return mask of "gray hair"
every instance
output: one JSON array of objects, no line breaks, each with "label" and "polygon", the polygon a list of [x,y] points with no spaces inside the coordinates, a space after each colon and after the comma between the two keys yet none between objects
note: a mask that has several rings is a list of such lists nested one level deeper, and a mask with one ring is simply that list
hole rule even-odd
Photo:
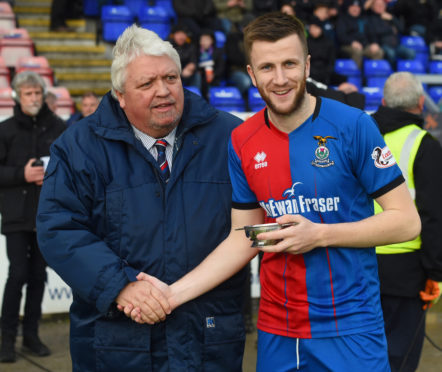
[{"label": "gray hair", "polygon": [[405,110],[413,109],[418,107],[420,97],[424,94],[421,82],[412,74],[408,72],[398,72],[391,74],[385,83],[383,93],[385,103],[387,107]]},{"label": "gray hair", "polygon": [[31,86],[40,86],[43,92],[45,91],[46,85],[42,77],[37,73],[33,71],[28,70],[19,73],[15,75],[13,79],[11,84],[12,88],[15,93],[16,100],[20,101],[19,100],[21,87],[26,85]]},{"label": "gray hair", "polygon": [[173,48],[172,44],[167,41],[162,40],[155,32],[145,29],[134,24],[128,27],[118,39],[113,49],[113,61],[111,67],[112,95],[117,98],[115,91],[124,92],[124,85],[126,78],[126,68],[129,63],[137,57],[142,55],[153,56],[169,56],[175,63],[181,74],[181,65],[180,58],[177,51]]}]

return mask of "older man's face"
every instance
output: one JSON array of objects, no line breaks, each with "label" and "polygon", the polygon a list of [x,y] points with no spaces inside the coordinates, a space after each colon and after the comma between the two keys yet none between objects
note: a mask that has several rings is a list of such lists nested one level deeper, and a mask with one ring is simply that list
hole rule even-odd
[{"label": "older man's face", "polygon": [[131,124],[143,132],[155,138],[160,138],[165,136],[169,133],[178,125],[183,111],[184,101],[184,95],[179,70],[171,58],[167,56],[149,56],[143,55],[135,58],[132,62],[127,65],[126,72],[126,80],[124,86],[124,92],[117,92],[117,96],[121,107],[125,112]]},{"label": "older man's face", "polygon": [[43,90],[41,86],[37,85],[24,85],[20,87],[19,92],[20,106],[23,112],[27,115],[32,116],[36,116],[40,110],[43,104]]}]

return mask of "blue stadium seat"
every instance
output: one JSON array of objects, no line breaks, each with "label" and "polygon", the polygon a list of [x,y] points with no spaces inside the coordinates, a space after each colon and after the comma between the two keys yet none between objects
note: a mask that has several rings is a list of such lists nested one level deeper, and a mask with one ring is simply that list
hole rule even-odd
[{"label": "blue stadium seat", "polygon": [[438,61],[434,60],[436,61],[430,61],[429,64],[429,73],[432,74],[442,74],[442,61]]},{"label": "blue stadium seat", "polygon": [[216,41],[216,47],[219,48],[223,48],[225,44],[226,40],[226,35],[221,31],[215,31],[214,34]]},{"label": "blue stadium seat", "polygon": [[364,94],[366,99],[365,104],[365,111],[371,112],[377,110],[379,106],[382,102],[383,94],[382,88],[378,87],[363,87],[362,89],[362,93]]},{"label": "blue stadium seat", "polygon": [[141,6],[138,16],[140,26],[153,31],[157,33],[163,40],[167,39],[170,33],[170,27],[171,27],[169,14],[166,9],[158,5],[153,6]]},{"label": "blue stadium seat", "polygon": [[402,36],[400,39],[400,43],[405,46],[416,51],[417,52],[428,52],[428,47],[426,44],[424,39],[420,36]]},{"label": "blue stadium seat", "polygon": [[366,86],[369,87],[378,87],[383,88],[388,77],[386,76],[373,76],[375,77],[370,77],[366,78]]},{"label": "blue stadium seat", "polygon": [[335,72],[339,74],[347,76],[347,81],[355,85],[360,89],[362,87],[362,83],[361,72],[358,67],[354,60],[350,59],[336,59],[335,64]]},{"label": "blue stadium seat", "polygon": [[124,0],[123,3],[123,5],[127,6],[133,15],[134,17],[138,16],[140,10],[143,5],[146,5],[147,1],[145,0]]},{"label": "blue stadium seat", "polygon": [[245,104],[243,99],[239,91],[236,87],[210,87],[209,90],[209,103],[218,109],[226,111],[234,111],[241,112],[245,111]]},{"label": "blue stadium seat", "polygon": [[435,103],[437,104],[441,103],[442,95],[442,86],[433,86],[429,88],[428,89],[428,93]]},{"label": "blue stadium seat", "polygon": [[364,74],[367,77],[376,77],[374,76],[383,77],[388,76],[392,73],[392,69],[388,61],[384,59],[380,60],[364,60],[363,66]]},{"label": "blue stadium seat", "polygon": [[160,6],[164,8],[167,12],[169,16],[170,21],[172,21],[172,23],[176,23],[177,19],[177,16],[173,6],[172,0],[157,0],[156,3],[157,6]]},{"label": "blue stadium seat", "polygon": [[116,41],[126,28],[130,26],[134,22],[134,17],[128,7],[123,5],[114,6],[110,5],[104,5],[102,9],[101,17],[103,30],[102,31],[103,40],[107,41],[112,42]]},{"label": "blue stadium seat", "polygon": [[248,91],[248,101],[250,109],[252,112],[256,112],[261,110],[262,109],[266,106],[266,104],[262,98],[257,88],[253,86]]},{"label": "blue stadium seat", "polygon": [[397,60],[397,71],[406,71],[410,72],[414,74],[424,74],[426,73],[424,65],[421,61],[417,60]]},{"label": "blue stadium seat", "polygon": [[83,14],[88,17],[95,17],[100,15],[100,7],[103,5],[110,5],[112,4],[112,0],[83,0]]}]

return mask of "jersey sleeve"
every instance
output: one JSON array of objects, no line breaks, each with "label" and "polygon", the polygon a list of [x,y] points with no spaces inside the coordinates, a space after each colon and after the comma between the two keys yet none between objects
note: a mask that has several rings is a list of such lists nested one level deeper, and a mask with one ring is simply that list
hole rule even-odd
[{"label": "jersey sleeve", "polygon": [[232,143],[232,139],[230,139],[228,147],[228,160],[229,170],[232,187],[232,207],[238,209],[254,209],[260,206],[259,205],[256,196],[250,188],[245,175],[242,168],[241,164],[241,160],[234,148]]},{"label": "jersey sleeve", "polygon": [[370,197],[376,198],[393,189],[405,181],[396,160],[387,146],[374,120],[368,114],[364,113],[359,116],[356,125],[356,130],[353,139],[354,144],[348,144],[352,150],[353,168],[356,175]]}]

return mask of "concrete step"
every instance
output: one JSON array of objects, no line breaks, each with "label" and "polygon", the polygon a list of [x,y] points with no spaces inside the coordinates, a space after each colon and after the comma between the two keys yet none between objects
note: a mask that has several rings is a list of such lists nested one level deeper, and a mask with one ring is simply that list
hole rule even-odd
[{"label": "concrete step", "polygon": [[18,16],[22,15],[23,14],[46,15],[50,15],[51,8],[50,4],[30,3],[32,4],[26,5],[14,5],[13,7],[14,13]]},{"label": "concrete step", "polygon": [[63,82],[68,81],[82,81],[107,82],[111,82],[110,71],[100,73],[96,72],[72,72],[62,73],[57,71],[55,72],[55,76],[60,85],[64,85]]},{"label": "concrete step", "polygon": [[94,46],[96,42],[96,36],[94,33],[86,32],[61,32],[45,31],[43,32],[30,32],[29,34],[35,44],[50,45],[59,45],[59,44],[72,46],[85,45]]},{"label": "concrete step", "polygon": [[86,92],[93,91],[97,96],[101,97],[107,93],[111,88],[111,83],[99,82],[100,83],[94,82],[90,82],[86,84],[81,82],[74,82],[70,81],[72,82],[67,82],[63,84],[58,84],[66,87],[69,91],[71,96],[75,102],[79,102],[81,96]]},{"label": "concrete step", "polygon": [[111,49],[105,45],[73,45],[59,44],[53,45],[38,43],[36,46],[36,51],[38,55],[43,55],[50,59],[58,59],[62,60],[75,59],[105,59],[110,58],[111,54]]},{"label": "concrete step", "polygon": [[[18,18],[18,23],[20,28],[26,28],[30,32],[45,32],[49,30],[50,25],[50,21],[49,17],[41,17],[27,16],[23,15]],[[68,26],[74,29],[78,32],[85,32],[87,24],[86,20],[82,19],[77,19],[73,20],[67,20],[66,22]]]}]

